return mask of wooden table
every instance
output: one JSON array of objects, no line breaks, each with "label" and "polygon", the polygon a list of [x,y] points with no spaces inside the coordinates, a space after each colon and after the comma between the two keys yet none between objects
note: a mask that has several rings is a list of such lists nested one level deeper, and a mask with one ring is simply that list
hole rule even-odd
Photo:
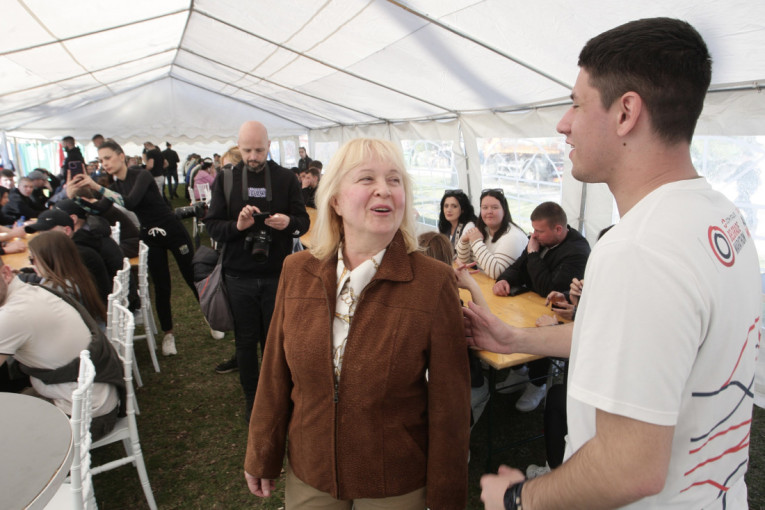
[{"label": "wooden table", "polygon": [[3,508],[16,509],[41,509],[46,506],[66,477],[72,462],[73,451],[72,431],[68,417],[59,409],[52,404],[42,399],[30,396],[11,393],[0,393],[0,469],[0,497]]},{"label": "wooden table", "polygon": [[[544,304],[546,299],[533,292],[528,292],[512,297],[502,297],[494,295],[492,291],[495,281],[482,273],[476,273],[472,276],[478,283],[491,311],[506,323],[518,327],[536,327],[536,319],[543,315],[551,315],[551,309]],[[522,444],[541,438],[544,434],[535,434],[527,438],[510,444],[495,448],[494,443],[493,430],[494,412],[493,408],[496,394],[497,371],[524,364],[531,361],[542,358],[542,356],[519,353],[509,354],[500,354],[482,350],[477,355],[489,365],[489,399],[486,410],[487,428],[487,448],[486,471],[490,469],[492,455]],[[472,300],[469,292],[461,289],[460,295],[464,303]]]},{"label": "wooden table", "polygon": [[[492,291],[495,281],[482,273],[476,273],[472,275],[478,283],[491,311],[507,324],[518,327],[535,327],[536,319],[542,315],[552,315],[549,307],[545,306],[545,299],[533,292],[528,292],[512,297],[502,297],[494,295]],[[495,369],[499,370],[519,365],[542,358],[542,356],[518,353],[510,354],[500,354],[482,350],[478,352],[479,357]],[[465,290],[460,290],[460,295],[464,303],[472,300],[469,292]]]},{"label": "wooden table", "polygon": [[[29,251],[28,248],[19,253],[9,254],[2,255],[2,259],[5,264],[16,270],[19,270],[25,267],[31,267],[32,265],[29,261]],[[131,266],[137,267],[139,263],[139,257],[137,256],[129,259]],[[37,234],[28,234],[27,237],[21,239],[26,246],[30,239]]]},{"label": "wooden table", "polygon": [[28,260],[29,254],[28,248],[26,248],[27,243],[31,236],[29,233],[26,238],[21,238],[25,245],[25,250],[19,253],[9,254],[2,255],[2,259],[5,265],[9,266],[13,269],[18,270],[22,268],[32,266]]}]

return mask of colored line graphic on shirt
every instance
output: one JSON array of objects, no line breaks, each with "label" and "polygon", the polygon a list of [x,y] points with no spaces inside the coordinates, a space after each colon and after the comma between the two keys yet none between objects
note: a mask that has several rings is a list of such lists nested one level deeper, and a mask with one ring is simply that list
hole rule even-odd
[{"label": "colored line graphic on shirt", "polygon": [[710,226],[708,230],[708,237],[711,248],[718,260],[726,267],[731,267],[735,261],[735,254],[731,244],[723,230],[719,227],[715,226]]},{"label": "colored line graphic on shirt", "polygon": [[695,397],[713,397],[732,387],[739,387],[742,391],[742,396],[731,411],[713,426],[705,433],[699,436],[691,438],[691,442],[694,443],[702,440],[708,437],[712,434],[721,426],[730,419],[747,397],[752,399],[753,397],[752,387],[754,383],[754,377],[753,377],[748,387],[737,381],[734,381],[719,390],[707,393],[699,392],[691,393]]},{"label": "colored line graphic on shirt", "polygon": [[719,460],[727,455],[738,452],[740,450],[748,448],[749,444],[750,432],[750,428],[744,437],[735,445],[730,448],[726,449],[723,453],[714,457],[707,459],[699,463],[684,474],[686,476],[692,473],[699,468],[710,463],[715,462]]},{"label": "colored line graphic on shirt", "polygon": [[[684,473],[690,483],[694,476],[713,477],[694,481],[680,491],[684,492],[694,487],[713,487],[719,490],[718,497],[724,509],[727,505],[727,492],[733,479],[739,480],[741,470],[745,468],[748,462],[747,450],[749,446],[752,420],[750,415],[743,417],[739,415],[736,423],[730,423],[738,411],[749,399],[753,399],[754,374],[748,384],[737,379],[744,356],[754,344],[759,344],[760,338],[759,324],[760,318],[756,317],[747,329],[738,354],[730,369],[729,375],[719,388],[709,391],[698,391],[691,394],[695,398],[722,398],[726,405],[719,410],[723,411],[732,404],[732,408],[704,433],[690,439],[689,457],[700,457],[708,450],[713,450],[705,454],[709,457],[700,460]],[[725,392],[737,391],[733,388],[739,388],[741,395],[737,402],[730,402],[730,394],[726,397],[719,396]],[[727,241],[727,235],[720,230],[714,231],[715,227],[710,227],[710,242],[714,249],[713,234]],[[724,459],[740,462],[731,471]],[[728,472],[725,480],[721,482],[721,468]],[[734,260],[733,246],[730,246],[730,260]],[[718,445],[714,450],[711,445]],[[716,386],[712,381],[711,386]]]},{"label": "colored line graphic on shirt", "polygon": [[689,451],[689,454],[693,454],[697,453],[701,450],[713,440],[739,428],[745,426],[750,425],[752,420],[749,419],[742,422],[734,425],[723,431],[717,433],[710,437],[700,446],[696,448]]}]

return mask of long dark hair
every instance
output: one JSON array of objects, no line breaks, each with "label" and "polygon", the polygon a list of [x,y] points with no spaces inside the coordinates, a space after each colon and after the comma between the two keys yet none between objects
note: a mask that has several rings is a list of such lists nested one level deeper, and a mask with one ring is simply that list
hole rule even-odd
[{"label": "long dark hair", "polygon": [[461,213],[457,222],[464,225],[469,222],[476,223],[477,219],[472,205],[467,195],[461,190],[447,190],[441,200],[438,224],[438,231],[448,236],[451,234],[451,223],[446,219],[443,211],[445,200],[450,197],[454,197],[458,202],[461,209]]},{"label": "long dark hair", "polygon": [[71,295],[82,303],[94,319],[106,321],[106,310],[90,273],[83,263],[73,241],[65,233],[58,231],[47,231],[39,234],[28,241],[28,248],[40,275],[53,284]]},{"label": "long dark hair", "polygon": [[[483,190],[480,196],[480,202],[487,196],[493,197],[499,201],[503,210],[503,217],[499,227],[492,237],[492,242],[495,243],[505,234],[511,224],[520,229],[518,225],[513,222],[503,190],[499,189],[489,189],[487,190]],[[488,233],[488,231],[480,213],[477,219],[476,225],[482,234],[485,243]]]}]

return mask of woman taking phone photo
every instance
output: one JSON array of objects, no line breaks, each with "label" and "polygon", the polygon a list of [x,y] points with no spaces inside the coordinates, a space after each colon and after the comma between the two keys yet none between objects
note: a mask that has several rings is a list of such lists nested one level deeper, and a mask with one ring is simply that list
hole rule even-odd
[{"label": "woman taking phone photo", "polygon": [[115,179],[114,183],[107,189],[95,182],[85,174],[75,175],[67,185],[67,193],[74,197],[78,189],[88,187],[104,200],[109,200],[134,212],[141,223],[141,239],[149,246],[148,263],[149,272],[154,284],[156,309],[164,335],[162,345],[162,353],[166,356],[177,354],[173,332],[171,305],[171,284],[168,255],[168,251],[172,252],[185,281],[198,300],[197,292],[194,285],[192,268],[193,246],[189,233],[164,200],[151,173],[139,167],[127,167],[124,153],[120,145],[108,138],[98,149],[99,160],[104,170]]}]

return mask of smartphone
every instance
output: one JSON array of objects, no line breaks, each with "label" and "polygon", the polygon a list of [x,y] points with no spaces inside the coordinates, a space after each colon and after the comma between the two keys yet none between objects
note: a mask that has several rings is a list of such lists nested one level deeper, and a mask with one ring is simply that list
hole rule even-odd
[{"label": "smartphone", "polygon": [[70,175],[73,176],[79,174],[84,173],[84,164],[79,161],[70,161],[68,165],[67,169]]}]

